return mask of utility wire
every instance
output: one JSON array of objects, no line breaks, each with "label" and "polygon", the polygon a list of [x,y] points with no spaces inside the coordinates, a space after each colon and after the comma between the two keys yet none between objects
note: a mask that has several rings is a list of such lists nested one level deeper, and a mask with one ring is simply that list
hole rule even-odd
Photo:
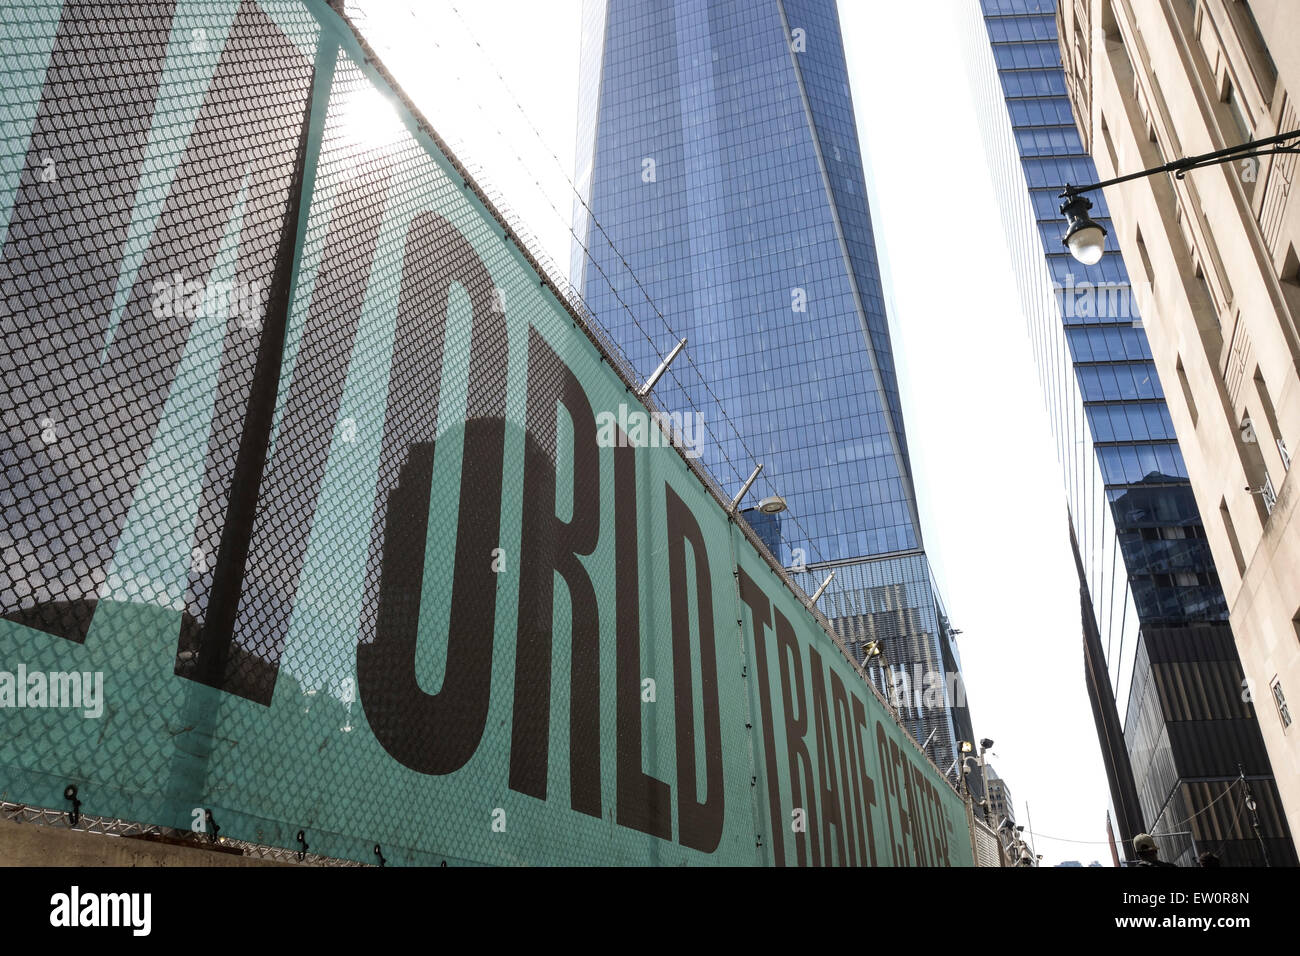
[{"label": "utility wire", "polygon": [[[1083,840],[1058,837],[1036,832],[1035,839],[1047,839],[1052,841],[1083,845],[1110,845],[1111,840]],[[1163,836],[1190,835],[1192,831],[1172,831],[1163,833],[1156,835]]]},{"label": "utility wire", "polygon": [[[1206,812],[1231,792],[1238,783],[1242,782],[1242,777],[1233,780],[1221,794],[1200,810],[1173,826],[1182,827]],[[1098,841],[1056,837],[1040,833],[1035,833],[1036,838],[1042,838],[1060,842],[1088,845],[1101,845],[1110,844],[1109,840]],[[1153,829],[1149,835],[1164,837],[1168,836],[1191,835],[1192,831],[1182,829],[1158,832]],[[1244,803],[1244,792],[1242,803],[1238,805],[1238,818],[1241,807]],[[1235,828],[1236,816],[1233,824]]]},{"label": "utility wire", "polygon": [[[541,132],[531,120],[501,71],[479,41],[456,6],[449,3],[450,8],[532,133],[554,162],[575,198],[585,211],[588,220],[599,232],[674,342],[680,341],[680,337],[653,299],[637,274],[598,218],[565,168],[556,151],[548,145]],[[664,357],[629,305],[623,300],[589,248],[576,233],[571,224],[566,222],[568,230],[589,262],[594,265],[619,303],[648,342],[652,351],[661,361]],[[683,352],[687,362],[749,460],[755,464],[758,460],[725,410],[724,406],[695,362],[688,346]],[[708,424],[707,417],[701,416],[718,452],[728,464],[738,481],[743,481],[746,477],[725,452],[725,448]],[[789,518],[803,535],[804,541],[815,553],[819,563],[827,559],[796,515],[788,511]],[[670,365],[667,374],[676,385],[686,403],[695,411],[700,411],[691,400],[685,385]],[[771,493],[778,493],[770,472],[765,469],[760,478]],[[547,195],[547,203],[562,222],[566,219]],[[413,6],[407,10],[415,20],[427,23]],[[535,176],[533,180],[544,196],[547,192]],[[512,149],[512,156],[523,166],[524,160]],[[782,534],[783,539],[793,550],[793,543]],[[495,131],[504,140],[501,130],[493,124]],[[476,100],[475,105],[482,113],[482,104]],[[582,292],[574,290],[580,301]]]},{"label": "utility wire", "polygon": [[1215,856],[1221,856],[1224,848],[1229,840],[1232,839],[1242,810],[1245,806],[1246,798],[1246,792],[1243,790],[1234,815],[1232,822],[1225,832],[1225,837],[1215,852]]},{"label": "utility wire", "polygon": [[[1183,826],[1207,811],[1231,792],[1233,787],[1244,779],[1240,777],[1230,783],[1225,791],[1204,807],[1175,826]],[[1164,810],[1149,833],[1153,836],[1159,836],[1170,835],[1167,833],[1156,832],[1155,827],[1159,825],[1160,817],[1163,816]]]}]

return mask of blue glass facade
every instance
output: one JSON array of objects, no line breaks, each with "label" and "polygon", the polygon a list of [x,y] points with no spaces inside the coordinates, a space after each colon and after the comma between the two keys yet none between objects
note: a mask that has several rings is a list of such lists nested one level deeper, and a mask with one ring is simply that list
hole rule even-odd
[{"label": "blue glass facade", "polygon": [[[1084,266],[1072,258],[1063,244],[1059,194],[1066,183],[1096,182],[1096,171],[1081,142],[1066,92],[1057,41],[1054,0],[988,0],[984,5],[986,23],[1048,267],[1060,303],[1059,313],[1113,514],[1136,611],[1146,622],[1227,621],[1227,610],[1142,326],[1135,294],[1120,254],[1112,248],[1096,266]],[[1094,217],[1109,229],[1109,216],[1103,193],[1094,193]]]},{"label": "blue glass facade", "polygon": [[[837,576],[820,604],[853,649],[880,631],[890,664],[939,672],[956,656],[923,550],[884,299],[836,7],[826,0],[682,0],[623,5],[589,0],[585,11],[577,164],[580,201],[575,210],[574,284],[636,371],[645,377],[679,338],[687,338],[690,364],[680,359],[654,392],[659,405],[672,412],[698,410],[706,417],[702,460],[723,487],[737,487],[756,459],[764,464],[765,491],[785,496],[790,511],[758,529],[782,563],[811,568],[800,580],[810,592],[833,565]],[[933,755],[942,768],[949,765],[955,730],[951,706],[911,724],[920,740],[938,727]]]},{"label": "blue glass facade", "polygon": [[[1251,705],[1241,697],[1241,669],[1227,624],[1228,612],[1137,307],[1147,291],[1131,282],[1121,255],[1112,247],[1094,267],[1072,259],[1062,241],[1061,190],[1098,180],[1092,160],[1084,151],[1066,89],[1057,40],[1056,0],[981,0],[972,16],[973,93],[1041,380],[1065,475],[1073,542],[1081,580],[1089,682],[1122,838],[1141,828],[1161,835],[1196,816],[1190,832],[1162,842],[1163,856],[1187,862],[1218,832],[1237,864],[1259,863],[1250,840],[1231,820],[1237,809],[1229,799],[1200,815],[1236,778],[1238,761],[1262,778],[1256,786],[1271,802],[1277,796]],[[1093,217],[1112,233],[1104,194],[1093,192]],[[1279,839],[1277,851],[1295,856],[1287,840]],[[981,45],[977,23],[982,19],[988,43]]]}]

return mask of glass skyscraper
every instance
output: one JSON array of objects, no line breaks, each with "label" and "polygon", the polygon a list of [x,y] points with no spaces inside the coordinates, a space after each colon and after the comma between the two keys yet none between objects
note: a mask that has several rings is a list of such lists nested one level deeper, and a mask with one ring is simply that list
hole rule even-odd
[{"label": "glass skyscraper", "polygon": [[[1226,864],[1259,865],[1264,858],[1247,822],[1239,765],[1250,782],[1273,864],[1296,862],[1294,853],[1234,644],[1227,609],[1138,311],[1147,289],[1131,281],[1114,243],[1096,266],[1082,266],[1065,250],[1059,195],[1066,184],[1087,185],[1099,177],[1078,136],[1061,66],[1055,0],[971,0],[971,22],[966,25],[976,109],[1013,259],[1013,266],[1066,481],[1070,535],[1080,576],[1086,675],[1111,786],[1112,812],[1129,856],[1133,834],[1146,829],[1158,838],[1162,857],[1190,866],[1200,851],[1218,851]],[[1093,218],[1110,227],[1105,197],[1095,191]]]},{"label": "glass skyscraper", "polygon": [[[680,358],[653,394],[668,412],[701,411],[706,423],[701,460],[724,488],[736,488],[756,461],[764,463],[763,491],[784,496],[789,512],[753,522],[765,541],[811,593],[832,568],[837,575],[818,605],[859,658],[867,641],[879,641],[888,666],[906,674],[904,718],[911,728],[942,770],[953,764],[953,741],[971,736],[959,685],[945,686],[942,676],[957,672],[957,650],[925,556],[837,11],[830,0],[669,0],[633,4],[588,0],[584,12],[575,242],[571,276],[587,304],[644,379],[679,338],[687,338],[690,364]],[[940,707],[912,707],[929,674],[945,689]]]}]

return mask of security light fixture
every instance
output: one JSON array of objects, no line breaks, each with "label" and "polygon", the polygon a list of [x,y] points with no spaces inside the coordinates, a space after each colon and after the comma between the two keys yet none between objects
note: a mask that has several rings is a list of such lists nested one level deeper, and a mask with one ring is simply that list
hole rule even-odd
[{"label": "security light fixture", "polygon": [[743,499],[763,469],[763,463],[758,463],[750,475],[743,484],[737,494],[733,499],[727,509],[729,514],[734,514],[739,504]]}]

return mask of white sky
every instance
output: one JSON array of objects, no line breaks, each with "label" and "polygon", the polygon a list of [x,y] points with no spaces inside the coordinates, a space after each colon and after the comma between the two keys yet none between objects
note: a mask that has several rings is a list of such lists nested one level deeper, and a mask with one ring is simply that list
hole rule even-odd
[{"label": "white sky", "polygon": [[[931,0],[924,4],[874,0],[845,0],[840,12],[859,133],[868,161],[876,238],[892,291],[894,347],[927,550],[954,626],[963,630],[959,644],[976,733],[995,739],[992,762],[1013,791],[1019,824],[1031,822],[1045,866],[1066,860],[1111,862],[1105,842],[1106,782],[1084,680],[1078,586],[1068,541],[1065,494],[989,181],[958,36],[967,0]],[[360,0],[355,18],[394,74],[450,146],[529,228],[543,251],[567,273],[578,77],[579,0]]]}]

